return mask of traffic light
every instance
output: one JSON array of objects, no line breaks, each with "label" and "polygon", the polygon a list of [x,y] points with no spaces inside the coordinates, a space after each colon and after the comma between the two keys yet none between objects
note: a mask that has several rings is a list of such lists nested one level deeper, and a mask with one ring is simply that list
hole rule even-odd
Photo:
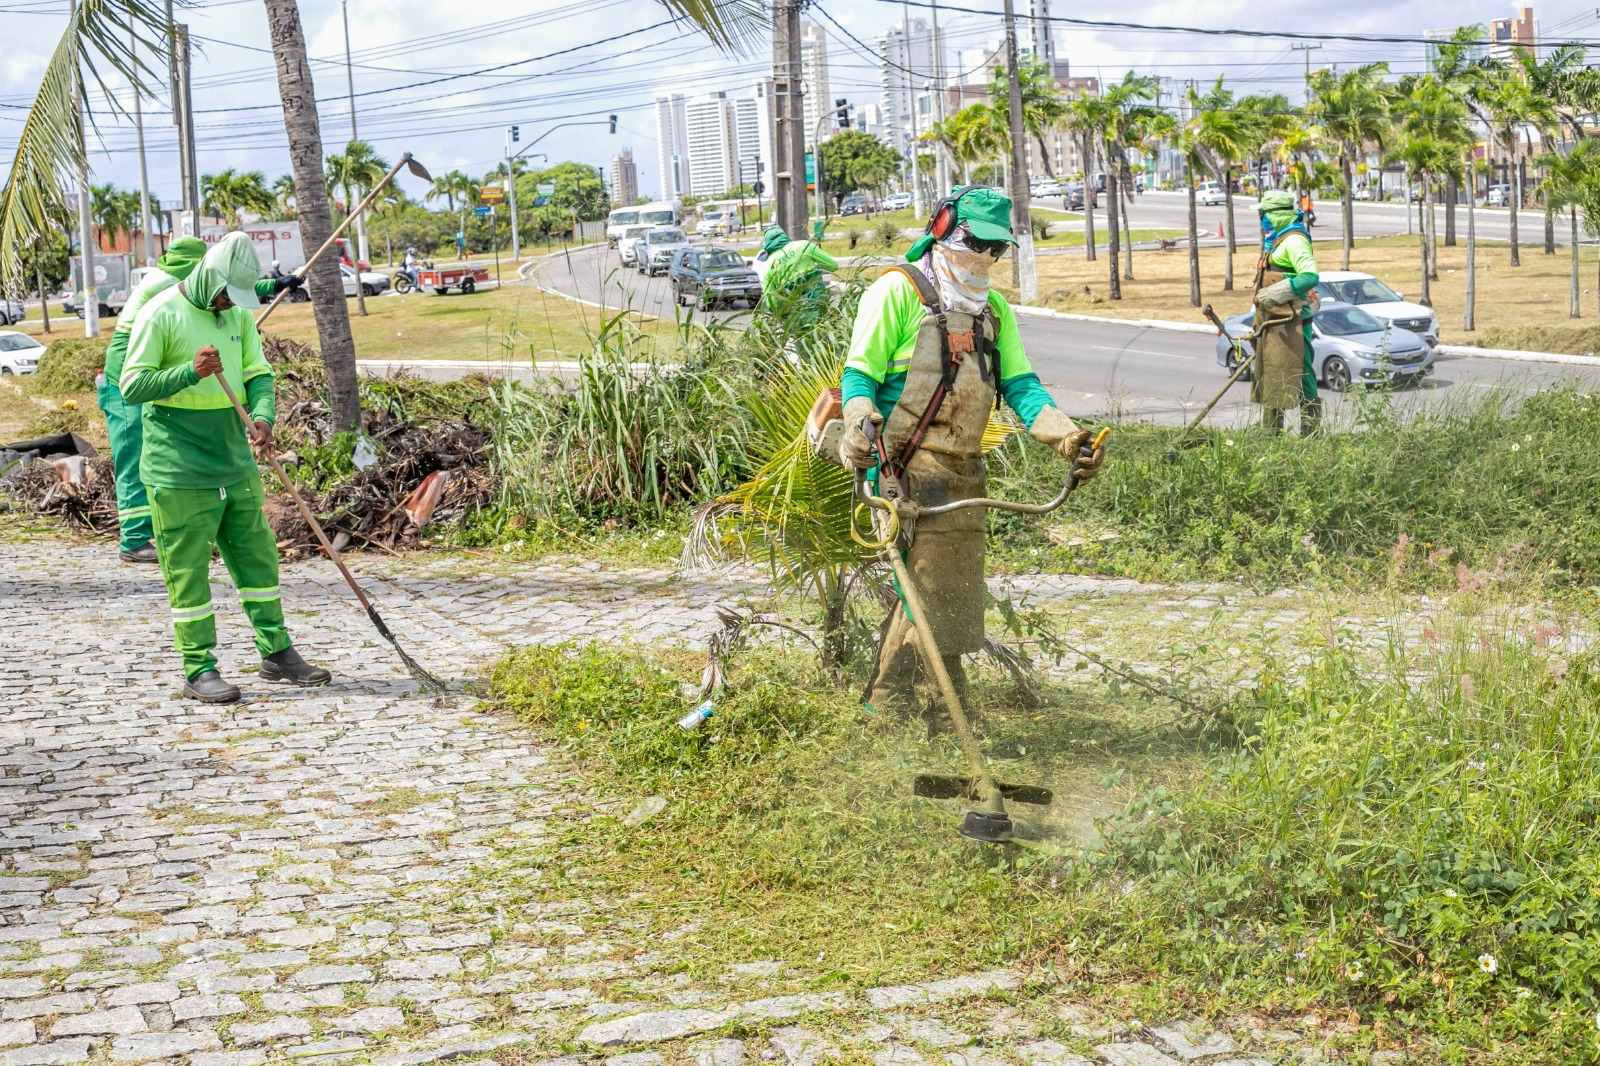
[{"label": "traffic light", "polygon": [[609,117],[609,131],[611,134],[615,134],[617,130],[617,124],[618,116],[612,113]]},{"label": "traffic light", "polygon": [[835,107],[838,118],[838,124],[841,129],[848,129],[850,126],[849,107],[849,101],[845,99],[835,99]]},{"label": "traffic light", "polygon": [[520,137],[519,126],[514,125],[510,127],[510,133],[511,141],[515,143],[520,141]]}]

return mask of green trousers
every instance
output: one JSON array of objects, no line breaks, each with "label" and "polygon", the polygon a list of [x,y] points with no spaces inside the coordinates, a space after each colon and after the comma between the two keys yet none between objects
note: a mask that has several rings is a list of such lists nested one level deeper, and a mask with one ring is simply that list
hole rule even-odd
[{"label": "green trousers", "polygon": [[258,474],[221,489],[179,489],[151,486],[150,494],[155,544],[169,596],[176,648],[182,655],[187,678],[215,668],[216,629],[209,574],[212,546],[216,545],[237,589],[242,608],[255,630],[257,650],[263,657],[290,647],[279,591],[279,560],[274,536],[262,509],[264,493]]},{"label": "green trousers", "polygon": [[106,419],[113,465],[121,550],[131,551],[142,547],[153,540],[151,512],[148,496],[139,474],[142,448],[142,412],[140,406],[127,404],[115,383],[108,381],[97,389],[98,404]]}]

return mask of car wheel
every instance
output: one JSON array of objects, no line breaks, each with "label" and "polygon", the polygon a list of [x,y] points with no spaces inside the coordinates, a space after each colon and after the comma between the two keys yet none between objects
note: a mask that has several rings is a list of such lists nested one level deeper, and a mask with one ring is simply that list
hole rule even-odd
[{"label": "car wheel", "polygon": [[361,287],[363,296],[367,298],[371,298],[376,297],[377,293],[376,289],[369,284],[363,283]]},{"label": "car wheel", "polygon": [[8,366],[0,366],[0,376],[13,376],[13,370]]},{"label": "car wheel", "polygon": [[462,280],[460,287],[463,294],[470,295],[475,292],[475,278],[467,277]]},{"label": "car wheel", "polygon": [[1347,392],[1351,385],[1351,376],[1349,368],[1343,359],[1337,356],[1331,356],[1325,361],[1323,369],[1323,377],[1324,383],[1329,390],[1336,393]]}]

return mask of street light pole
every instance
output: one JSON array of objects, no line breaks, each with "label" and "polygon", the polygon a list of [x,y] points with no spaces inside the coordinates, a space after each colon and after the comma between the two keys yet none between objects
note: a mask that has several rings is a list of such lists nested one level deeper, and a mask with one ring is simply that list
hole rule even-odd
[{"label": "street light pole", "polygon": [[[78,149],[80,156],[77,178],[78,192],[80,258],[83,289],[81,308],[83,312],[86,338],[97,338],[100,334],[98,293],[95,283],[91,208],[86,149],[82,79],[80,67],[73,65],[73,104],[78,132]],[[69,19],[76,22],[76,1],[69,0]]]},{"label": "street light pole", "polygon": [[[347,90],[349,98],[350,122],[352,143],[359,140],[357,128],[356,103],[353,87],[353,69],[348,19],[347,0],[341,0],[341,6],[346,53]],[[363,212],[357,214],[355,222],[358,246],[358,251],[356,267],[358,276],[357,280],[358,312],[364,316],[366,312],[360,286],[360,260],[371,260]]]},{"label": "street light pole", "polygon": [[[143,248],[142,264],[149,266],[154,264],[152,225],[147,165],[142,118],[142,89],[136,78],[133,82],[133,100],[140,180],[141,227]],[[130,16],[130,56],[137,45],[137,38],[133,22]]]},{"label": "street light pole", "polygon": [[916,89],[914,78],[914,61],[912,51],[909,0],[902,0],[904,22],[902,37],[906,59],[905,72],[910,139],[911,169],[913,188],[913,219],[921,219],[923,212],[923,196],[920,178],[919,154],[917,148]]},{"label": "street light pole", "polygon": [[1011,158],[1008,177],[1012,202],[1012,228],[1016,245],[1014,257],[1014,278],[1022,305],[1032,304],[1037,299],[1037,280],[1035,268],[1026,159],[1026,135],[1023,123],[1018,50],[1013,0],[1004,0],[1005,35],[1009,94],[1008,123],[1011,145]]},{"label": "street light pole", "polygon": [[528,143],[526,147],[514,154],[510,150],[511,127],[506,127],[506,164],[513,246],[512,251],[513,262],[520,260],[520,252],[515,177],[513,171],[513,162],[525,155],[542,140],[557,130],[568,127],[594,125],[608,125],[612,133],[616,133],[616,115],[611,115],[605,120],[560,123],[550,128]]}]

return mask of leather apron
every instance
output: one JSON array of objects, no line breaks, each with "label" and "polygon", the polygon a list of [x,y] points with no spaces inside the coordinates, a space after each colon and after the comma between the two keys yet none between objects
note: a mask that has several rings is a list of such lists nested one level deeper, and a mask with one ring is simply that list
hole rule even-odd
[{"label": "leather apron", "polygon": [[[1253,337],[1253,346],[1258,354],[1252,374],[1250,400],[1265,407],[1283,410],[1298,408],[1302,399],[1302,379],[1306,362],[1304,331],[1299,311],[1291,306],[1264,309],[1256,302]],[[1255,297],[1259,297],[1262,290],[1286,279],[1287,275],[1271,266],[1264,254],[1256,275]]]},{"label": "leather apron", "polygon": [[[982,439],[996,396],[984,350],[992,349],[996,332],[993,316],[945,312],[952,353],[961,353],[962,361],[949,391],[905,470],[905,488],[914,502],[929,507],[987,494]],[[938,649],[945,656],[978,652],[984,646],[985,574],[985,511],[980,506],[915,521],[905,562],[924,605]],[[931,312],[923,319],[907,371],[905,389],[884,424],[885,453],[896,457],[922,417],[942,377],[940,335],[936,316]],[[974,345],[973,328],[980,328],[988,344]]]}]

